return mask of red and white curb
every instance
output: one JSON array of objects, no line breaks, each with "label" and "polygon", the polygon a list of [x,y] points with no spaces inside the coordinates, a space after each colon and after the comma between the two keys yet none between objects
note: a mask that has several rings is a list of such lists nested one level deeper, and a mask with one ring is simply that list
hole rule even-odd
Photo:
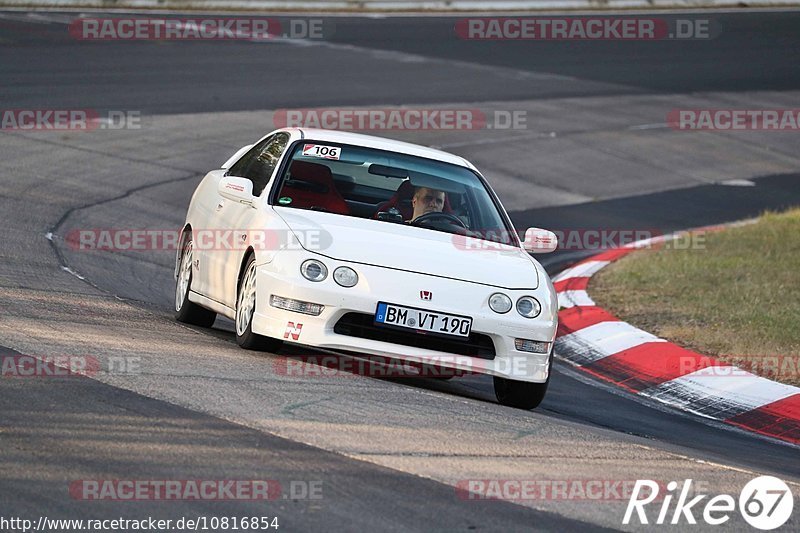
[{"label": "red and white curb", "polygon": [[[562,272],[553,279],[559,302],[559,324],[555,348],[558,355],[580,369],[603,380],[611,382],[633,393],[706,417],[795,444],[800,444],[800,388],[780,383],[758,376],[716,359],[690,351],[623,322],[595,304],[587,292],[588,282],[594,274],[612,262],[637,249],[653,242],[648,240],[604,252],[583,261]],[[718,230],[720,226],[699,229],[705,231]],[[658,239],[672,239],[674,235]]]}]

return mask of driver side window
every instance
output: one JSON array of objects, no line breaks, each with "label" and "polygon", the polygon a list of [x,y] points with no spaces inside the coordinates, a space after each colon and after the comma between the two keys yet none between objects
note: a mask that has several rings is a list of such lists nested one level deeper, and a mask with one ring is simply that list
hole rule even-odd
[{"label": "driver side window", "polygon": [[269,137],[252,148],[249,152],[230,168],[228,174],[249,179],[253,182],[253,192],[254,196],[260,196],[273,173],[281,156],[287,145],[290,137],[288,133],[282,132]]}]

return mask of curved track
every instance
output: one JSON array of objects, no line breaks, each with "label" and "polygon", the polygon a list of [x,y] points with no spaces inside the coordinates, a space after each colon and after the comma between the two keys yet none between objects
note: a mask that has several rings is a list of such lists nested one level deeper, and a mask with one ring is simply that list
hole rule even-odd
[{"label": "curved track", "polygon": [[[716,16],[729,31],[713,41],[542,46],[520,43],[464,43],[452,37],[452,19],[336,19],[332,39],[304,46],[288,43],[74,43],[65,32],[69,14],[0,13],[0,57],[8,72],[2,83],[4,108],[85,108],[141,111],[142,129],[84,133],[0,132],[0,204],[5,235],[0,283],[0,346],[32,355],[90,354],[107,367],[116,356],[136,364],[130,373],[101,372],[91,379],[0,380],[3,445],[0,491],[17,515],[70,517],[219,515],[274,514],[291,531],[336,527],[399,530],[458,529],[509,530],[620,527],[625,501],[527,500],[517,504],[460,500],[452,487],[465,479],[623,480],[699,480],[710,494],[735,493],[757,473],[773,473],[799,488],[799,449],[646,403],[559,365],[543,407],[530,413],[496,405],[488,378],[463,378],[448,382],[287,376],[281,370],[285,355],[304,352],[296,347],[275,355],[238,350],[229,323],[220,319],[211,331],[182,327],[171,318],[173,252],[160,250],[111,253],[77,251],[63,239],[73,230],[91,228],[175,228],[181,225],[190,194],[203,173],[273,126],[272,111],[284,107],[413,105],[527,112],[527,128],[507,131],[389,132],[385,135],[443,147],[473,160],[491,180],[519,227],[654,229],[666,231],[753,216],[762,210],[800,203],[800,162],[793,133],[692,134],[668,130],[663,123],[669,109],[688,107],[792,107],[798,96],[800,70],[784,51],[798,49],[795,12]],[[69,498],[66,488],[73,479],[270,479],[323,482],[323,499],[255,503],[241,502],[83,502]],[[579,250],[545,259],[551,273],[586,252]],[[729,180],[752,180],[753,187],[733,187]],[[733,528],[746,526],[737,515]]]}]

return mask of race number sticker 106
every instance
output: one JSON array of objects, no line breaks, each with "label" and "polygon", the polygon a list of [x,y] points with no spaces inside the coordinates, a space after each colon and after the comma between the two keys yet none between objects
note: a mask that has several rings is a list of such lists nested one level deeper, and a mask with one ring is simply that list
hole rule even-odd
[{"label": "race number sticker 106", "polygon": [[334,160],[340,160],[341,147],[311,144],[303,144],[302,156],[306,156],[317,157]]}]

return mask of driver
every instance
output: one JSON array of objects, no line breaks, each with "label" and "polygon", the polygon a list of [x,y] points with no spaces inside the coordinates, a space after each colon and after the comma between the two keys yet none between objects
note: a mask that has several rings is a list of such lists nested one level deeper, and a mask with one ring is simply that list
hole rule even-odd
[{"label": "driver", "polygon": [[411,221],[425,214],[433,212],[443,212],[445,197],[445,192],[425,187],[417,187],[412,198],[413,213],[411,217]]}]

